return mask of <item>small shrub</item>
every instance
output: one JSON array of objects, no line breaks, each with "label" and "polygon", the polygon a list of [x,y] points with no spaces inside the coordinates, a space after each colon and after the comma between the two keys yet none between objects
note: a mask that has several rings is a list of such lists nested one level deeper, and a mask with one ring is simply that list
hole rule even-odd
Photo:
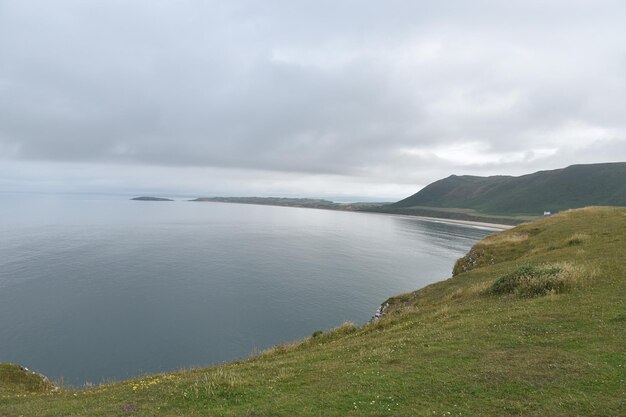
[{"label": "small shrub", "polygon": [[527,265],[521,267],[510,273],[503,276],[496,280],[486,292],[495,295],[512,294],[525,297],[531,297],[545,295],[551,293],[560,293],[566,288],[566,281],[562,273],[562,269],[558,267],[540,268],[533,266]]},{"label": "small shrub", "polygon": [[319,330],[317,330],[312,333],[312,338],[316,338],[322,335],[323,333],[323,331]]}]

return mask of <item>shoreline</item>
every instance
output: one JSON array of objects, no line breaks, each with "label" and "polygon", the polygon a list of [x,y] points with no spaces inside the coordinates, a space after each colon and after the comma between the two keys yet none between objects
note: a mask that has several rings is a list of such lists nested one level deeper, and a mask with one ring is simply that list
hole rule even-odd
[{"label": "shoreline", "polygon": [[290,208],[311,209],[346,212],[393,216],[396,217],[414,219],[432,222],[449,224],[470,226],[488,228],[498,230],[507,230],[517,226],[518,225],[511,225],[487,222],[468,220],[453,219],[416,215],[363,210],[357,210],[341,208],[319,207],[312,207],[289,205],[267,204],[252,202],[218,201],[219,200],[213,201],[208,200],[202,201],[186,200],[192,202],[210,203],[231,204],[252,205]]},{"label": "shoreline", "polygon": [[431,217],[415,215],[398,214],[388,213],[376,213],[379,214],[385,214],[398,217],[409,218],[432,222],[450,224],[471,226],[487,228],[499,230],[507,230],[515,227],[518,225],[510,225],[494,223],[474,221]]},{"label": "shoreline", "polygon": [[[307,207],[241,202],[213,201],[200,201],[212,203],[266,206],[291,208],[312,209],[365,214],[382,215],[428,222],[490,229],[495,233],[517,227],[513,225],[509,225],[493,223],[451,219],[405,214],[400,214],[370,211],[319,207]],[[125,383],[136,378],[142,378],[160,374],[170,374],[176,372],[176,370],[167,370],[162,372],[142,374],[133,376],[125,377],[107,382],[95,383],[97,387],[113,384]],[[387,300],[378,305],[377,309],[371,318],[357,326],[359,328],[375,322],[387,315],[388,309],[390,305]],[[52,381],[44,374],[29,369],[21,364],[16,364],[20,369],[37,376],[43,381],[52,385],[51,392],[55,392],[60,390],[59,385]],[[199,368],[207,368],[231,364],[243,360],[247,360],[256,356],[253,352],[250,355],[221,362],[211,363],[200,365]],[[64,384],[64,386],[76,392],[90,387],[89,383],[85,383],[81,385]],[[417,288],[411,291],[417,291],[434,284],[444,281],[443,279]],[[323,328],[323,332],[329,332],[334,329]],[[186,200],[192,203],[193,200]]]}]

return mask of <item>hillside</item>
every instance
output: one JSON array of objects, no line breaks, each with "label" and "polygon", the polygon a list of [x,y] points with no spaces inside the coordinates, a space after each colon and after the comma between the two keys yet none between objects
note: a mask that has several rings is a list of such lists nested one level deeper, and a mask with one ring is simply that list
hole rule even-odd
[{"label": "hillside", "polygon": [[[359,328],[346,324],[334,330],[316,333],[306,340],[276,347],[252,358],[220,366],[156,375],[79,390],[61,389],[54,393],[48,385],[21,381],[29,375],[13,377],[16,382],[0,380],[0,416],[411,416],[626,416],[626,299],[626,208],[596,207],[564,212],[487,237],[456,263],[453,278],[387,300],[382,319]],[[5,366],[14,376],[16,367]]]},{"label": "hillside", "polygon": [[470,209],[482,214],[497,215],[540,215],[545,211],[557,212],[567,209],[596,205],[626,206],[626,163],[607,163],[603,164],[575,165],[562,169],[543,171],[517,177],[505,176],[480,177],[476,176],[452,176],[432,183],[417,193],[390,206],[393,209],[422,208]]}]

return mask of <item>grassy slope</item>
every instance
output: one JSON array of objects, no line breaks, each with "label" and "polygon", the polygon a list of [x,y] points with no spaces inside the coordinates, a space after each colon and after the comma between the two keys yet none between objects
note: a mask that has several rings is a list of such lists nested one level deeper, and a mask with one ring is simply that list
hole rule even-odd
[{"label": "grassy slope", "polygon": [[[596,208],[568,212],[506,231],[477,244],[467,257],[457,263],[456,277],[392,299],[388,314],[377,322],[355,330],[348,326],[290,346],[282,346],[251,359],[222,366],[154,376],[77,391],[65,390],[53,393],[37,388],[30,393],[0,391],[0,415],[15,416],[202,416],[450,416],[511,415],[540,416],[571,415],[626,416],[626,304],[626,209]],[[538,297],[498,296],[483,294],[495,280],[521,266],[526,265],[558,265],[568,271],[568,289],[562,293]]]},{"label": "grassy slope", "polygon": [[0,397],[19,395],[25,395],[32,392],[44,392],[51,391],[55,389],[54,385],[45,378],[40,375],[30,371],[16,364],[0,363]]},{"label": "grassy slope", "polygon": [[546,210],[555,212],[566,209],[582,207],[590,205],[626,205],[626,163],[607,163],[603,164],[575,165],[562,169],[538,172],[518,177],[502,176],[487,177],[465,176],[452,176],[429,185],[419,192],[391,206],[395,208],[420,207],[458,208],[473,209],[481,213],[506,215],[525,214],[537,215]]}]

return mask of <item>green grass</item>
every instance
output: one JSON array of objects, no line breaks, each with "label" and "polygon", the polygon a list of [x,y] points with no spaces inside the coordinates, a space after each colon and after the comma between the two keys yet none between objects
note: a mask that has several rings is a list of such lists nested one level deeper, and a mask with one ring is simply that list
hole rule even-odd
[{"label": "green grass", "polygon": [[[60,389],[57,393],[40,384],[20,389],[0,378],[0,416],[412,416],[625,416],[626,408],[626,208],[590,208],[567,212],[491,236],[476,245],[457,265],[455,277],[390,299],[386,315],[381,320],[356,329],[351,323],[292,344],[278,346],[252,358],[221,366],[156,375],[80,390]],[[519,294],[514,291],[491,291],[499,280],[516,276],[528,281],[556,276],[564,285],[557,291],[550,290]]]},{"label": "green grass", "polygon": [[17,364],[0,363],[0,397],[18,395],[24,395],[29,393],[44,392],[52,392],[55,388],[53,384],[44,377],[29,370]]}]

